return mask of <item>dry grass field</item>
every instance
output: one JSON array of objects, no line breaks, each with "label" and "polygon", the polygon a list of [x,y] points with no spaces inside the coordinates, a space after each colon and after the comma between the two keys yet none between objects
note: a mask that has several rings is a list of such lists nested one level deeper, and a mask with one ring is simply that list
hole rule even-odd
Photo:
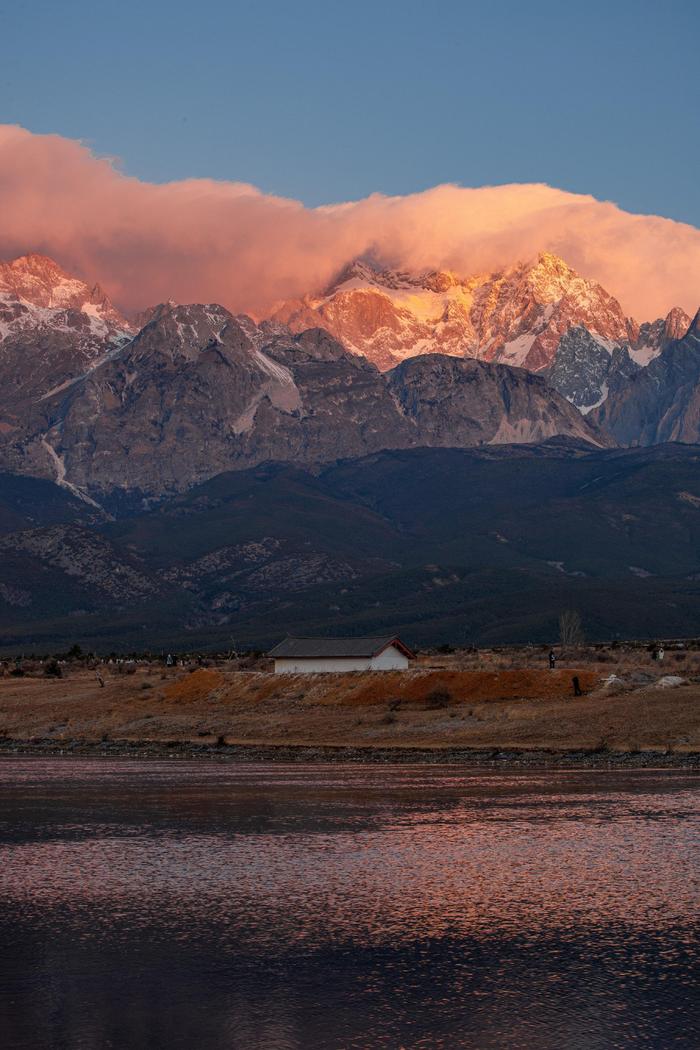
[{"label": "dry grass field", "polygon": [[[700,653],[668,653],[661,668],[644,650],[581,652],[552,671],[546,667],[546,652],[521,650],[511,652],[461,653],[425,656],[408,672],[307,675],[275,675],[265,668],[244,670],[229,661],[214,662],[208,667],[166,669],[159,665],[101,666],[102,687],[93,668],[64,664],[62,678],[48,678],[38,666],[21,677],[11,676],[7,667],[0,681],[0,737],[6,742],[50,741],[58,745],[73,742],[140,742],[192,744],[294,745],[397,748],[526,750],[700,753]],[[577,674],[584,695],[575,698],[571,680]],[[669,676],[682,676],[682,684],[663,682]]]}]

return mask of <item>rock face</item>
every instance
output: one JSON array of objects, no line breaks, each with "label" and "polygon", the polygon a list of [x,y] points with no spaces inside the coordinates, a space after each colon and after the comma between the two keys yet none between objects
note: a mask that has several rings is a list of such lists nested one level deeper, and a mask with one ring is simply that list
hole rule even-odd
[{"label": "rock face", "polygon": [[613,376],[626,376],[634,374],[639,368],[631,356],[628,346],[615,347],[610,351],[601,345],[585,327],[578,326],[568,330],[562,336],[552,364],[544,373],[550,384],[585,414],[605,399]]},{"label": "rock face", "polygon": [[384,375],[365,359],[347,351],[325,331],[316,328],[294,336],[275,325],[257,327],[247,318],[235,318],[219,305],[178,306],[166,303],[155,310],[151,320],[132,341],[72,382],[33,405],[20,436],[9,434],[0,450],[7,469],[52,479],[77,493],[98,498],[115,489],[137,490],[150,496],[179,491],[223,471],[248,467],[270,460],[309,466],[394,448],[428,445],[455,446],[537,440],[555,435],[579,438],[601,445],[607,441],[542,379],[509,367],[433,355],[407,363],[398,371]]},{"label": "rock face", "polygon": [[631,375],[618,375],[611,385],[607,398],[591,415],[591,421],[606,427],[621,445],[649,445],[671,441],[690,443],[700,443],[700,311],[698,311],[687,333],[683,338],[670,341],[656,358],[646,367]]}]

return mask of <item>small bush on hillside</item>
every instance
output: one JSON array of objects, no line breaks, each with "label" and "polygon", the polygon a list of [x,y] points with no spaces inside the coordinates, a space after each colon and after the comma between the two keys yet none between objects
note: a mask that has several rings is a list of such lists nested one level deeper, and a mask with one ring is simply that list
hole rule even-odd
[{"label": "small bush on hillside", "polygon": [[20,667],[16,667],[10,671],[10,675],[14,677],[24,677],[25,673],[24,669]]},{"label": "small bush on hillside", "polygon": [[62,671],[60,666],[55,659],[50,661],[45,665],[44,670],[45,676],[58,678],[62,677]]},{"label": "small bush on hillside", "polygon": [[435,689],[426,695],[426,707],[431,710],[442,709],[446,708],[451,702],[452,698],[450,692],[446,690]]}]

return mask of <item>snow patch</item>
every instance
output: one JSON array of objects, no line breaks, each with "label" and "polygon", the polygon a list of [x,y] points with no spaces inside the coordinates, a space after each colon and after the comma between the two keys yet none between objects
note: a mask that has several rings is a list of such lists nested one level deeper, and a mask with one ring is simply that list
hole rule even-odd
[{"label": "snow patch", "polygon": [[498,361],[513,366],[522,366],[537,336],[537,332],[528,332],[504,344],[502,351],[498,356]]},{"label": "snow patch", "polygon": [[[607,398],[609,393],[609,389],[607,381],[604,381],[601,386],[599,398],[593,404],[582,406],[577,406],[582,415],[586,415],[603,404]],[[571,400],[568,397],[567,400]]]},{"label": "snow patch", "polygon": [[260,370],[278,382],[290,386],[295,386],[294,380],[290,371],[284,366],[274,361],[260,350],[257,349],[253,351],[253,359]]},{"label": "snow patch", "polygon": [[645,345],[636,348],[628,347],[629,355],[634,362],[641,367],[645,367],[661,353],[660,347],[656,347]]}]

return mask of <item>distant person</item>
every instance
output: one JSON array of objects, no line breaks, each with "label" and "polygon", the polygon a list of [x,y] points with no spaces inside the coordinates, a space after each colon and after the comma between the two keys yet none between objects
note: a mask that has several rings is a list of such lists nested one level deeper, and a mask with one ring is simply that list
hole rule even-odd
[{"label": "distant person", "polygon": [[556,664],[556,656],[554,650],[550,650],[548,659],[549,661],[549,668],[553,670]]},{"label": "distant person", "polygon": [[574,690],[574,696],[579,697],[583,695],[582,691],[580,687],[580,681],[578,676],[573,676],[572,681],[573,686]]},{"label": "distant person", "polygon": [[172,654],[168,654],[166,660],[166,666],[168,667],[172,667],[174,663],[173,657]]},{"label": "distant person", "polygon": [[658,662],[662,662],[664,658],[664,651],[663,646],[660,646],[658,650],[657,657]]}]

